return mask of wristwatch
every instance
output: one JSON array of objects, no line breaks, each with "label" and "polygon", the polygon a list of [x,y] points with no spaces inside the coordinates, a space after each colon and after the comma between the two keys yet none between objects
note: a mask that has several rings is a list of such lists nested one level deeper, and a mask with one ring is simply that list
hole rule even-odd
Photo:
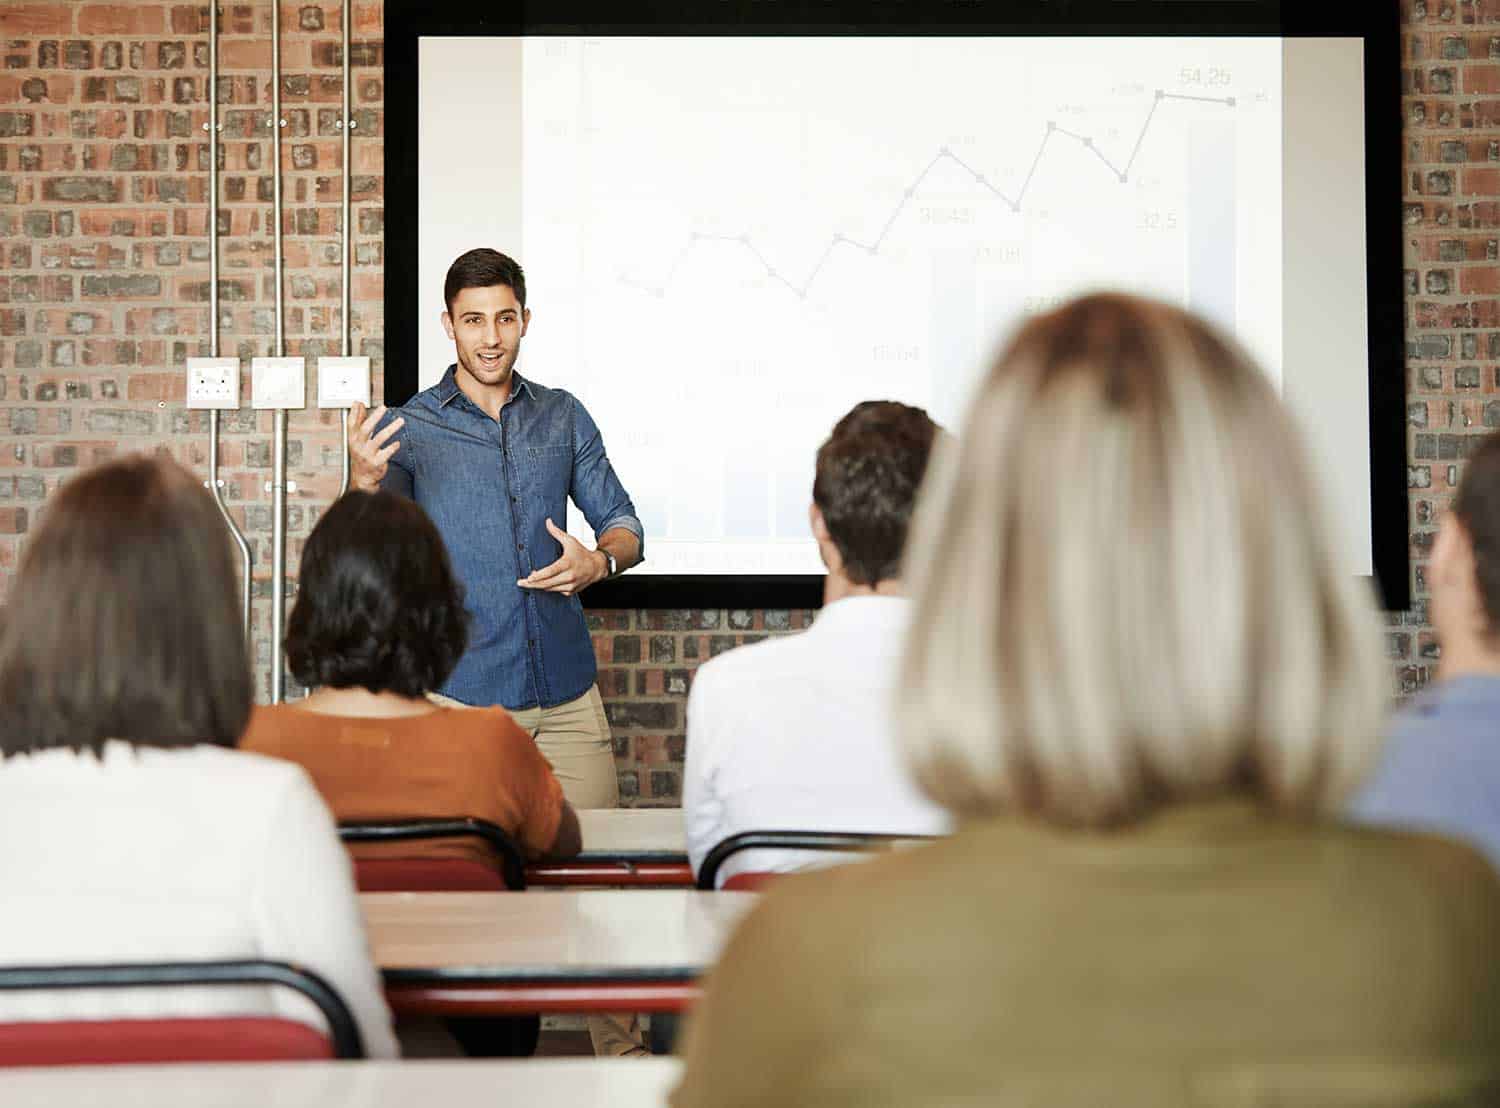
[{"label": "wristwatch", "polygon": [[612,578],[618,574],[618,568],[616,558],[606,549],[602,548],[598,548],[598,552],[604,555],[606,559],[608,571],[605,580]]}]

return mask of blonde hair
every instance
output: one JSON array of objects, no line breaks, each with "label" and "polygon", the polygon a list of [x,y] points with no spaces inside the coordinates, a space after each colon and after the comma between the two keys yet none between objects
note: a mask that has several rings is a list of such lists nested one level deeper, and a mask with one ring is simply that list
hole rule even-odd
[{"label": "blonde hair", "polygon": [[1300,437],[1264,375],[1232,342],[1179,308],[1131,297],[1100,294],[1074,301],[1023,326],[981,384],[958,443],[939,446],[919,501],[905,564],[914,608],[898,714],[909,760],[926,792],[961,817],[1011,810],[1070,825],[1101,825],[1137,819],[1155,806],[1197,796],[1246,791],[1275,808],[1308,812],[1336,807],[1368,769],[1376,752],[1384,703],[1380,643],[1369,595],[1337,562]]}]

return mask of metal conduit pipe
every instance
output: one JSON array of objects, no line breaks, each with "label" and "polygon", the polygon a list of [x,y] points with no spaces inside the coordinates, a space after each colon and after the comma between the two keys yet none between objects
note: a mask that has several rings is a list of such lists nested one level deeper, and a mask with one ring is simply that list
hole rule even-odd
[{"label": "metal conduit pipe", "polygon": [[[342,263],[342,298],[341,313],[342,331],[341,356],[351,356],[351,273],[352,235],[350,224],[351,208],[351,152],[350,137],[353,126],[350,91],[350,10],[354,0],[342,0],[342,165],[341,228],[343,254]],[[347,492],[350,480],[349,439],[349,408],[341,408],[341,479],[338,496]]]},{"label": "metal conduit pipe", "polygon": [[[210,303],[210,356],[219,357],[218,220],[218,137],[220,127],[217,116],[217,3],[209,3],[209,66],[208,83],[209,119],[206,125],[209,137],[208,226],[210,253],[209,299]],[[209,487],[219,511],[240,552],[243,570],[241,603],[243,632],[248,643],[251,637],[252,595],[252,554],[250,545],[230,514],[222,493],[222,482],[219,478],[219,455],[220,409],[210,409]]]},{"label": "metal conduit pipe", "polygon": [[[284,634],[286,573],[285,568],[287,413],[284,408],[276,408],[273,413],[272,488],[273,537],[271,659],[270,699],[272,704],[280,704],[284,698],[283,638]],[[272,76],[273,106],[271,122],[273,142],[274,268],[275,292],[275,355],[286,356],[283,313],[282,234],[283,204],[281,178],[281,132],[285,122],[281,117],[279,32],[280,24],[280,1],[272,0]]]}]

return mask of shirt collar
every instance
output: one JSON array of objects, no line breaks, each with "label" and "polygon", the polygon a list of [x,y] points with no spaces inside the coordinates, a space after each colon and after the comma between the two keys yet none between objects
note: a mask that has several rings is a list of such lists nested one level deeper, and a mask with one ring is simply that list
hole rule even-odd
[{"label": "shirt collar", "polygon": [[[434,389],[439,408],[444,408],[462,391],[456,381],[456,363],[449,366],[444,375]],[[512,399],[519,395],[523,394],[534,400],[535,394],[532,384],[518,372],[512,370]]]},{"label": "shirt collar", "polygon": [[1432,683],[1414,698],[1411,705],[1413,711],[1425,716],[1437,716],[1447,711],[1468,709],[1477,707],[1492,711],[1500,702],[1500,677],[1488,674],[1471,673]]}]

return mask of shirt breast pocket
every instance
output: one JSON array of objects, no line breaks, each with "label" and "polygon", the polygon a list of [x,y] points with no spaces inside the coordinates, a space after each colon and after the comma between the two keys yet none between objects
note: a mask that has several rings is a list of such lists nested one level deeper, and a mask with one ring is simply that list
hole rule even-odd
[{"label": "shirt breast pocket", "polygon": [[571,456],[571,447],[566,443],[530,446],[526,447],[523,456],[527,463],[533,466],[545,466],[558,465],[568,462]]},{"label": "shirt breast pocket", "polygon": [[572,450],[568,444],[545,444],[526,447],[520,456],[526,485],[549,501],[559,497],[565,497],[571,482],[572,466]]}]

